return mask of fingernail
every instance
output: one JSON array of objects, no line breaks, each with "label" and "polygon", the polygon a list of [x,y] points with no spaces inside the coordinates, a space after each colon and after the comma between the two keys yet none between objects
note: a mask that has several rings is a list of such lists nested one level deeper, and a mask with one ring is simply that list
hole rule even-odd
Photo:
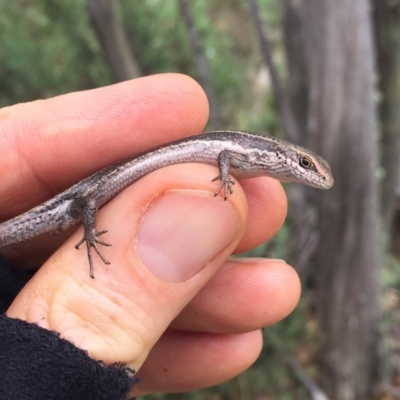
[{"label": "fingernail", "polygon": [[145,266],[157,277],[168,282],[182,282],[188,279],[204,267],[237,237],[239,230],[239,219],[236,212],[229,202],[222,201],[213,197],[209,192],[179,190],[165,193],[154,201],[147,210],[139,227],[136,247],[138,255]]},{"label": "fingernail", "polygon": [[259,264],[257,263],[273,262],[278,263],[287,264],[285,260],[281,259],[272,258],[252,257],[242,257],[238,256],[240,257],[233,257],[229,259],[231,262],[242,263],[247,264],[252,263]]}]

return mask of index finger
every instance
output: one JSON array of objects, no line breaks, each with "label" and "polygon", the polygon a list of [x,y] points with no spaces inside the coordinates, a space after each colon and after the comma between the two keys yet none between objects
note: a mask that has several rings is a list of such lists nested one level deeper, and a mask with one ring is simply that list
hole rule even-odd
[{"label": "index finger", "polygon": [[23,104],[5,108],[0,111],[1,128],[0,145],[2,152],[2,170],[5,171],[0,182],[0,220],[4,220],[25,211],[58,193],[85,177],[110,164],[166,142],[203,131],[208,117],[208,104],[204,93],[199,85],[189,77],[177,74],[163,74],[133,80],[102,88],[63,95],[52,99]]}]

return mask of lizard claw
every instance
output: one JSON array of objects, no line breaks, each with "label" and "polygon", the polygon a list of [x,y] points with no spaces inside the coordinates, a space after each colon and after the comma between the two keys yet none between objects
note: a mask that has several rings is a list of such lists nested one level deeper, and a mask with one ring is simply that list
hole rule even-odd
[{"label": "lizard claw", "polygon": [[99,236],[107,232],[106,230],[101,231],[96,231],[88,233],[85,232],[85,234],[81,240],[74,246],[77,250],[86,241],[87,251],[89,261],[90,277],[94,280],[93,263],[91,249],[93,248],[102,260],[104,264],[109,265],[111,264],[105,257],[100,250],[97,245],[100,244],[104,246],[110,247],[111,244],[98,239],[98,235]]},{"label": "lizard claw", "polygon": [[233,194],[233,190],[232,186],[236,183],[228,176],[229,177],[222,177],[222,175],[218,175],[218,176],[211,180],[213,181],[220,180],[220,184],[216,191],[214,195],[215,197],[218,196],[222,189],[224,189],[224,200],[225,202],[228,198],[229,194]]}]

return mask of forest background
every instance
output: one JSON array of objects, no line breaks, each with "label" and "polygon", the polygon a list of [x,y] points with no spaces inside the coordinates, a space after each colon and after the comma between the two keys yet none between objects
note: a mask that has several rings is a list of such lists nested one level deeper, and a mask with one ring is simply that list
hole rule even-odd
[{"label": "forest background", "polygon": [[335,177],[335,187],[324,194],[295,185],[287,188],[290,206],[289,217],[284,227],[272,241],[252,251],[250,255],[284,258],[296,268],[302,280],[303,294],[298,308],[285,321],[264,330],[264,346],[259,360],[246,372],[224,385],[191,393],[147,395],[146,399],[280,400],[309,399],[367,400],[400,398],[400,262],[399,174],[400,165],[400,0],[226,0],[215,2],[176,0],[119,1],[107,0],[0,0],[0,107],[106,85],[140,76],[164,72],[181,72],[193,77],[205,88],[210,104],[209,129],[238,129],[260,132],[287,139],[313,149],[330,161]]}]

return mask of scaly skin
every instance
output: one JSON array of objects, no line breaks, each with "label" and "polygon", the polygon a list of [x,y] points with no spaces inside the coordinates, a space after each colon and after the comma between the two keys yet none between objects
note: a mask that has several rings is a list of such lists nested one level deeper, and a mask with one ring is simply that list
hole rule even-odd
[{"label": "scaly skin", "polygon": [[311,151],[285,141],[241,131],[213,131],[170,143],[108,167],[83,180],[60,194],[27,212],[0,224],[0,248],[25,241],[46,233],[59,233],[82,222],[85,230],[84,237],[75,247],[77,248],[86,241],[90,270],[90,276],[94,279],[91,249],[94,248],[105,264],[110,264],[96,245],[110,246],[97,238],[107,231],[97,231],[96,220],[98,209],[129,185],[146,175],[163,167],[174,164],[195,162],[216,165],[219,169],[219,175],[212,180],[219,180],[220,184],[216,192],[216,196],[223,190],[225,201],[232,192],[234,181],[230,178],[230,174],[239,179],[253,178],[259,176],[268,176],[283,182],[300,183],[319,189],[330,189],[334,181],[329,164],[322,158]]}]

